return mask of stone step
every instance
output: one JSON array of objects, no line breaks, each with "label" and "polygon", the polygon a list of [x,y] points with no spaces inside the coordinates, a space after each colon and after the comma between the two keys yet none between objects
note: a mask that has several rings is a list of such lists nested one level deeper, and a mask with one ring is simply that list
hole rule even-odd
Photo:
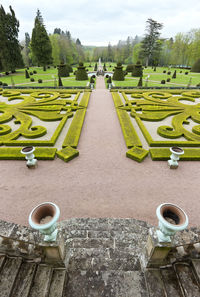
[{"label": "stone step", "polygon": [[197,280],[193,269],[192,268],[191,264],[185,263],[176,263],[174,266],[175,271],[178,277],[179,282],[183,292],[185,293],[184,297],[199,297],[200,295],[200,290],[199,285]]},{"label": "stone step", "polygon": [[52,277],[49,292],[49,296],[47,297],[62,297],[63,295],[63,290],[65,282],[67,282],[67,280],[66,269],[62,269],[57,268],[53,269]]},{"label": "stone step", "polygon": [[101,296],[106,297],[148,297],[146,290],[144,275],[141,271],[128,271],[124,272],[120,271],[93,271],[79,270],[69,275],[69,279],[66,285],[63,293],[63,297],[87,297],[97,297]]},{"label": "stone step", "polygon": [[163,281],[161,274],[159,269],[149,269],[145,271],[145,277],[147,285],[149,296],[150,297],[166,297],[164,284]]},{"label": "stone step", "polygon": [[110,249],[109,248],[105,249],[101,247],[102,248],[95,248],[91,249],[87,248],[77,248],[71,249],[70,256],[69,268],[70,273],[71,273],[77,270],[90,270],[97,271],[95,270],[104,271],[112,270],[131,271],[138,271],[141,269],[140,264],[138,257],[136,257],[132,251],[125,251]]},{"label": "stone step", "polygon": [[28,297],[48,297],[52,273],[52,269],[50,266],[39,264],[37,267],[34,279],[32,283],[32,286],[29,293]]},{"label": "stone step", "polygon": [[180,287],[179,284],[177,276],[173,268],[172,267],[168,267],[170,268],[160,269],[160,270],[164,284],[165,289],[167,296],[171,297],[169,296],[183,297],[183,295]]},{"label": "stone step", "polygon": [[16,278],[16,280],[11,293],[10,297],[27,297],[29,296],[29,292],[31,287],[35,272],[36,268],[36,264],[35,263],[31,263],[23,262],[21,265],[19,272]]},{"label": "stone step", "polygon": [[0,297],[5,297],[10,296],[14,283],[21,265],[22,261],[22,259],[18,257],[12,258],[7,257],[3,265],[0,275]]}]

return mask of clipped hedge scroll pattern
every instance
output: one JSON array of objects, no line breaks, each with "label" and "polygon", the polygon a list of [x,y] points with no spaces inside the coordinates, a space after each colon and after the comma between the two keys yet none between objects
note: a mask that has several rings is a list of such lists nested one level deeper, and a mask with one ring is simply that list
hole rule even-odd
[{"label": "clipped hedge scroll pattern", "polygon": [[[22,146],[31,145],[36,146],[36,154],[38,149],[40,149],[40,153],[37,158],[46,159],[52,159],[56,153],[57,148],[45,148],[50,146],[54,146],[68,119],[75,116],[76,120],[76,125],[70,130],[76,134],[76,139],[77,147],[86,111],[91,92],[85,92],[82,97],[81,102],[78,101],[82,91],[66,90],[60,90],[56,91],[48,90],[13,90],[6,90],[0,89],[0,145],[5,146],[0,149],[0,159],[24,159],[24,156],[20,154],[21,148],[17,148]],[[47,134],[47,128],[45,126],[33,126],[32,121],[32,116],[33,116],[44,122],[51,121],[59,122],[50,140],[40,140],[40,137]],[[9,123],[12,119],[16,125],[16,129],[12,129]],[[81,119],[75,114],[80,111],[82,115]],[[76,131],[76,127],[78,127],[78,131]],[[20,139],[21,135],[24,139]]]},{"label": "clipped hedge scroll pattern", "polygon": [[[150,147],[167,147],[175,145],[186,147],[200,147],[200,91],[170,90],[163,91],[129,90],[120,90],[121,96],[117,93],[112,94],[117,113],[126,112],[127,115],[135,118],[136,122],[143,134],[146,141]],[[154,140],[146,128],[148,125],[148,121],[157,122],[161,122],[161,124],[157,129],[157,134],[164,139],[158,141]],[[130,121],[128,124],[120,120],[120,122],[125,140],[125,142],[127,137],[125,132],[128,125],[130,127]],[[162,121],[168,117],[172,117],[171,125],[162,125]],[[197,124],[191,129],[187,129],[187,125],[190,124],[189,120]],[[138,136],[134,128],[134,133],[132,133],[132,137],[137,140]],[[189,155],[192,150],[193,149],[187,150],[187,160],[189,159]],[[163,160],[165,160],[164,150],[161,150],[160,159],[163,151]],[[184,137],[186,141],[180,140],[180,137]],[[195,159],[191,153],[191,160]],[[135,145],[140,148],[143,146]],[[133,128],[132,122],[131,124]],[[169,148],[165,150],[169,150]]]}]

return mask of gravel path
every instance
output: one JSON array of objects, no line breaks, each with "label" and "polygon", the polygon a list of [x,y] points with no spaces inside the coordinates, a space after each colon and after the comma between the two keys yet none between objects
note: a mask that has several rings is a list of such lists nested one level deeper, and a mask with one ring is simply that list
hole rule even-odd
[{"label": "gravel path", "polygon": [[200,182],[199,184],[200,168],[200,162],[181,162],[178,170],[170,170],[165,162],[154,162],[148,157],[141,165],[125,157],[127,151],[110,92],[105,89],[103,77],[99,77],[96,84],[97,89],[93,91],[88,108],[79,145],[80,156],[66,164],[59,159],[52,161],[39,161],[38,168],[34,170],[28,170],[25,165],[25,161],[0,161],[1,171],[0,189],[1,201],[0,218],[5,220],[27,225],[29,213],[33,207],[42,202],[49,201],[57,203],[61,209],[61,220],[76,217],[98,217],[133,218],[145,220],[153,224],[157,224],[155,212],[157,206],[164,202],[171,202],[180,205],[189,215],[190,225],[200,225],[199,204]]}]

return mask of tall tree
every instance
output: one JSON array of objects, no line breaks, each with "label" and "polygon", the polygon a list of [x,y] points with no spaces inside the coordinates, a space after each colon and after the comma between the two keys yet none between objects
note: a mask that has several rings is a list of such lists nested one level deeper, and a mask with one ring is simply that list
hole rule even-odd
[{"label": "tall tree", "polygon": [[31,46],[32,51],[34,56],[36,57],[37,62],[43,66],[45,71],[47,65],[52,63],[52,48],[50,40],[45,28],[41,14],[39,10],[37,10],[37,15],[36,15],[34,27],[32,31]]},{"label": "tall tree", "polygon": [[150,65],[149,64],[149,63],[153,64],[157,52],[159,51],[160,43],[158,42],[160,34],[160,30],[163,28],[163,24],[159,23],[156,21],[150,18],[149,18],[146,23],[146,32],[147,32],[144,39],[142,40],[141,49],[141,54],[146,60],[146,66]]},{"label": "tall tree", "polygon": [[23,62],[21,54],[21,50],[18,39],[19,26],[19,22],[16,18],[15,13],[11,6],[9,6],[10,12],[11,13],[6,13],[2,5],[0,8],[0,62],[2,70],[7,71],[14,71],[17,67],[21,67],[23,66]]}]

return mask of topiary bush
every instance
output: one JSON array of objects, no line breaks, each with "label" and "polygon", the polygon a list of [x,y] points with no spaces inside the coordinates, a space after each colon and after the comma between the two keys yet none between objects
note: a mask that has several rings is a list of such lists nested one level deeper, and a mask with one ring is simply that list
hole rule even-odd
[{"label": "topiary bush", "polygon": [[165,80],[161,80],[161,84],[165,84]]},{"label": "topiary bush", "polygon": [[5,72],[6,75],[9,75],[9,72]]},{"label": "topiary bush", "polygon": [[58,81],[58,86],[61,87],[59,86],[63,86],[62,81],[60,75]]},{"label": "topiary bush", "polygon": [[179,72],[182,73],[182,71]]},{"label": "topiary bush", "polygon": [[193,65],[191,69],[191,72],[195,72],[200,73],[200,59],[198,59]]},{"label": "topiary bush", "polygon": [[142,76],[141,76],[138,82],[138,85],[136,86],[141,87],[143,86]]},{"label": "topiary bush", "polygon": [[154,67],[154,72],[156,72],[156,67]]},{"label": "topiary bush", "polygon": [[166,81],[169,82],[172,80],[169,78],[168,77]]},{"label": "topiary bush", "polygon": [[30,78],[29,74],[27,70],[25,70],[25,77],[26,79]]},{"label": "topiary bush", "polygon": [[171,71],[169,71],[168,70],[167,75],[171,75]]},{"label": "topiary bush", "polygon": [[28,73],[31,75],[33,75],[33,72]]},{"label": "topiary bush", "polygon": [[32,72],[35,74],[37,74],[37,71],[35,70]]},{"label": "topiary bush", "polygon": [[35,81],[34,78],[31,78],[30,81],[33,82]]},{"label": "topiary bush", "polygon": [[107,83],[111,84],[112,83],[112,79],[110,75],[107,80]]},{"label": "topiary bush", "polygon": [[1,82],[0,80],[0,86],[4,85],[3,84],[2,80]]},{"label": "topiary bush", "polygon": [[166,70],[163,70],[163,73],[166,73]]},{"label": "topiary bush", "polygon": [[70,76],[69,73],[69,68],[66,64],[62,63],[59,65],[58,66],[58,76],[61,77],[69,77]]},{"label": "topiary bush", "polygon": [[107,73],[106,78],[109,78],[109,75]]},{"label": "topiary bush", "polygon": [[119,62],[118,61],[117,66],[116,65],[114,71],[113,76],[113,80],[120,81],[124,81],[124,76],[123,67],[121,62]]},{"label": "topiary bush", "polygon": [[97,63],[95,63],[94,71],[97,71]]},{"label": "topiary bush", "polygon": [[38,79],[38,83],[42,83],[42,79]]},{"label": "topiary bush", "polygon": [[137,61],[137,62],[134,66],[132,74],[133,77],[139,77],[143,76],[143,70],[142,65],[140,61]]},{"label": "topiary bush", "polygon": [[76,80],[80,81],[84,80],[88,80],[88,76],[85,68],[86,68],[82,62],[80,62],[78,67],[77,68],[76,76]]},{"label": "topiary bush", "polygon": [[92,84],[96,83],[95,82],[92,76],[90,78],[90,83]]},{"label": "topiary bush", "polygon": [[133,72],[134,66],[134,64],[128,64],[126,68],[126,72],[129,72],[127,73]]},{"label": "topiary bush", "polygon": [[176,77],[176,70],[175,70],[172,77],[174,80]]},{"label": "topiary bush", "polygon": [[185,75],[188,75],[188,72],[185,72]]},{"label": "topiary bush", "polygon": [[8,84],[7,83],[3,83],[3,86],[8,86]]}]

